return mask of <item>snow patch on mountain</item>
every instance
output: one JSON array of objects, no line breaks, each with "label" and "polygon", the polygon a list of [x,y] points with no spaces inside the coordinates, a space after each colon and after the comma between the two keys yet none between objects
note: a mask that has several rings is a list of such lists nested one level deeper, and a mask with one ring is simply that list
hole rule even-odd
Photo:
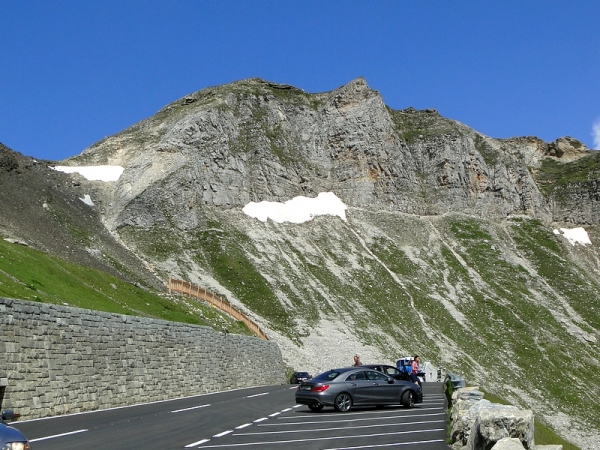
[{"label": "snow patch on mountain", "polygon": [[586,245],[590,245],[592,244],[587,233],[585,229],[581,227],[569,229],[563,228],[553,230],[554,234],[563,236],[574,246],[577,244]]},{"label": "snow patch on mountain", "polygon": [[315,198],[311,198],[300,196],[294,198],[283,203],[263,201],[259,203],[250,202],[241,210],[247,215],[264,222],[270,219],[278,223],[289,222],[298,224],[312,220],[315,216],[327,215],[339,216],[342,220],[346,221],[345,211],[347,207],[333,192],[322,192]]},{"label": "snow patch on mountain", "polygon": [[118,166],[101,165],[99,166],[56,166],[51,168],[58,171],[66,173],[78,173],[88,180],[93,181],[102,181],[107,182],[118,181],[124,170],[124,167]]}]

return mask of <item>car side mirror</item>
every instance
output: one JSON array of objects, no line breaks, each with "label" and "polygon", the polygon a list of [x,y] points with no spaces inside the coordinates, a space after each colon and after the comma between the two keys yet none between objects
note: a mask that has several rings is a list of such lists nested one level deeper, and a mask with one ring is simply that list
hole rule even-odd
[{"label": "car side mirror", "polygon": [[394,379],[393,377],[388,377],[387,380],[388,384],[393,384],[395,380]]}]

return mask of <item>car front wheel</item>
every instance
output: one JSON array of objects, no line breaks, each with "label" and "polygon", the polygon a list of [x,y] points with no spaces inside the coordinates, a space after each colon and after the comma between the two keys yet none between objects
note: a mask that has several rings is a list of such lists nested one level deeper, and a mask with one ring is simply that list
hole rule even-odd
[{"label": "car front wheel", "polygon": [[413,408],[415,404],[415,396],[413,392],[411,391],[407,391],[403,394],[402,399],[402,404],[407,408]]},{"label": "car front wheel", "polygon": [[352,398],[349,394],[345,393],[340,393],[336,398],[334,402],[334,406],[335,410],[341,412],[345,412],[349,411],[352,406],[353,400],[352,402]]},{"label": "car front wheel", "polygon": [[309,409],[314,412],[318,412],[322,410],[324,407],[324,405],[317,403],[318,404],[314,404],[308,405]]}]

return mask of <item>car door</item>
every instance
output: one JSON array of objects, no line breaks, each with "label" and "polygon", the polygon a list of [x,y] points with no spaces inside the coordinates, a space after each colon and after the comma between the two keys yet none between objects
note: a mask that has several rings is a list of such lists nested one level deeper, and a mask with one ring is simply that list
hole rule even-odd
[{"label": "car door", "polygon": [[375,371],[367,371],[366,374],[371,384],[372,390],[371,389],[372,400],[372,404],[397,404],[400,402],[399,391],[399,386],[393,382],[389,382],[390,377],[388,375]]},{"label": "car door", "polygon": [[353,399],[353,404],[372,404],[372,381],[368,379],[365,371],[358,371],[350,374],[345,381],[347,391],[349,392]]}]

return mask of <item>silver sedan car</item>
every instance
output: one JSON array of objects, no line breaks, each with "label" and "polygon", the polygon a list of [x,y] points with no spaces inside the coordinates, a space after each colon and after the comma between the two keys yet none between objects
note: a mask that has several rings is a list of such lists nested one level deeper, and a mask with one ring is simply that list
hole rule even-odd
[{"label": "silver sedan car", "polygon": [[415,404],[423,402],[423,394],[419,385],[409,382],[397,380],[383,373],[363,367],[350,367],[348,368],[332,369],[300,384],[296,390],[295,399],[298,404],[307,405],[311,410],[316,412],[322,410],[326,406],[333,406],[337,411],[346,412],[350,410],[353,405],[359,406],[378,406],[400,404],[411,409]]}]

